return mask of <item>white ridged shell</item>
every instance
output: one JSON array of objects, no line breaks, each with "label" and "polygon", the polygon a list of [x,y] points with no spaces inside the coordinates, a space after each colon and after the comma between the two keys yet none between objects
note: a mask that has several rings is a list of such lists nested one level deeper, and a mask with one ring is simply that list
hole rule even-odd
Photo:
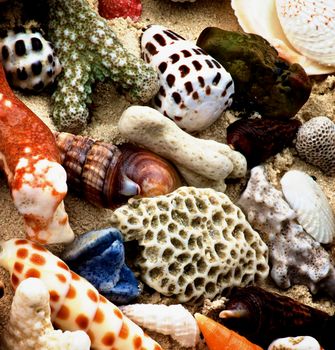
[{"label": "white ridged shell", "polygon": [[312,60],[325,65],[331,65],[335,66],[335,0],[276,0],[277,14],[283,30],[287,38],[294,48],[302,54]]},{"label": "white ridged shell", "polygon": [[[328,66],[322,65],[308,58],[297,51],[291,44],[284,33],[277,15],[275,0],[232,0],[231,4],[240,25],[245,32],[250,33],[254,33],[260,35],[269,41],[277,50],[281,56],[291,62],[299,63],[305,70],[307,74],[312,75],[331,73],[335,71],[335,66]],[[295,2],[301,2],[300,0]]]},{"label": "white ridged shell", "polygon": [[150,304],[134,304],[121,307],[122,312],[138,325],[148,329],[165,335],[169,335],[184,347],[195,347],[199,340],[199,329],[196,321],[190,312],[181,305],[180,304],[167,306],[168,305]]},{"label": "white ridged shell", "polygon": [[326,244],[333,242],[333,236],[335,233],[335,217],[331,207],[321,187],[307,174],[301,171],[295,170],[291,170],[282,177],[281,181],[282,190],[286,199],[297,215],[297,220],[307,233],[308,233],[317,241]]},{"label": "white ridged shell", "polygon": [[220,63],[197,46],[193,42],[185,40],[177,34],[160,25],[153,25],[144,31],[141,41],[141,48],[145,61],[156,67],[160,81],[160,90],[153,100],[153,106],[164,115],[175,121],[178,126],[188,132],[195,132],[205,129],[221,116],[222,112],[231,105],[233,100],[234,86],[231,76]]}]

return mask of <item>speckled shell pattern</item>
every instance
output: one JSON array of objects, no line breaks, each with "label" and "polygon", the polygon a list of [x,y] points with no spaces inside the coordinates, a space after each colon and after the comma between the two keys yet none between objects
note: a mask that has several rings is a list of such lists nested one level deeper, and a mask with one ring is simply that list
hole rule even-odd
[{"label": "speckled shell pattern", "polygon": [[196,45],[163,26],[151,25],[143,32],[141,40],[141,47],[144,60],[157,68],[160,81],[160,90],[153,100],[153,106],[164,115],[175,121],[177,125],[188,132],[195,132],[205,129],[221,116],[222,112],[231,105],[234,92],[234,84],[230,75],[221,64]]},{"label": "speckled shell pattern", "polygon": [[277,14],[283,30],[287,38],[294,48],[307,57],[319,63],[326,65],[335,65],[335,4],[334,0],[305,0],[301,1],[293,0],[276,0]]},{"label": "speckled shell pattern", "polygon": [[[316,338],[325,349],[332,349],[335,340],[334,333],[334,316],[331,316],[324,312],[301,303],[291,298],[274,293],[269,292],[259,287],[251,286],[250,287],[240,288],[231,293],[228,301],[225,306],[225,310],[220,313],[220,317],[222,317],[222,323],[228,327],[235,330],[257,344],[267,349],[267,347],[274,339],[289,336],[298,336],[302,334],[307,334]],[[236,317],[233,315],[236,311]]]},{"label": "speckled shell pattern", "polygon": [[0,55],[6,74],[8,81],[14,86],[23,89],[39,91],[48,85],[54,82],[55,78],[61,71],[61,66],[57,56],[55,56],[51,43],[44,39],[43,34],[36,28],[27,29],[23,27],[17,27],[1,35],[0,40]]},{"label": "speckled shell pattern", "polygon": [[142,329],[130,320],[113,304],[104,297],[86,280],[70,270],[66,264],[60,259],[41,246],[27,240],[19,239],[12,239],[1,243],[0,265],[10,272],[12,285],[15,289],[24,279],[31,277],[39,278],[45,283],[50,295],[51,319],[55,327],[64,330],[85,330],[91,339],[91,346],[93,350],[108,350],[112,349],[123,350],[136,350],[142,347],[149,350],[161,350],[160,346],[149,337],[144,335]]}]

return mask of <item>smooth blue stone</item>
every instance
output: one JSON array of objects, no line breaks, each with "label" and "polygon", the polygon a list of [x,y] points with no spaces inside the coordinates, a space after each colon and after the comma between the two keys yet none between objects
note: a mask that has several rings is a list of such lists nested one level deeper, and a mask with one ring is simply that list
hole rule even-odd
[{"label": "smooth blue stone", "polygon": [[67,247],[62,256],[65,261],[69,264],[70,268],[93,284],[98,290],[102,294],[111,300],[116,303],[126,303],[135,298],[140,294],[139,285],[132,271],[125,265],[125,255],[121,232],[113,228],[106,229],[88,232],[78,237]]}]

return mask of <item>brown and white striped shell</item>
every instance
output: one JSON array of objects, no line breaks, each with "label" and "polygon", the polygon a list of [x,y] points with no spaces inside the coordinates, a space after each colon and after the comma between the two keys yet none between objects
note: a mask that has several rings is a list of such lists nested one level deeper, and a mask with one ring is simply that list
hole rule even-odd
[{"label": "brown and white striped shell", "polygon": [[146,29],[142,35],[141,42],[142,53],[146,62],[152,64],[157,70],[160,81],[160,90],[153,100],[153,106],[164,115],[175,121],[178,126],[188,132],[195,132],[205,129],[221,116],[222,112],[231,105],[234,92],[234,84],[230,74],[224,68],[221,64],[196,45],[163,26],[153,25]]},{"label": "brown and white striped shell", "polygon": [[67,182],[73,189],[82,194],[87,200],[96,205],[104,207],[114,207],[121,203],[126,201],[129,197],[137,195],[147,197],[170,193],[180,186],[181,182],[179,176],[173,166],[167,161],[155,154],[151,152],[130,144],[126,144],[119,146],[104,142],[94,140],[88,137],[66,133],[56,133],[56,141],[61,153],[61,162],[67,173]]}]

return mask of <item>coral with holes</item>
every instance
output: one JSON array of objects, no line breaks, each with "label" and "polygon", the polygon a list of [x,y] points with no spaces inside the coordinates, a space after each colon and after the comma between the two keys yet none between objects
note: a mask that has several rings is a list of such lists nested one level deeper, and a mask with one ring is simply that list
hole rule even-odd
[{"label": "coral with holes", "polygon": [[281,192],[272,186],[267,179],[264,166],[256,166],[251,171],[251,176],[246,188],[238,202],[238,204],[243,210],[252,226],[261,232],[263,238],[268,242],[270,262],[272,266],[271,271],[271,276],[278,287],[286,289],[295,284],[302,284],[307,286],[313,294],[322,289],[335,300],[335,269],[332,263],[330,254],[297,223],[296,218],[296,214],[285,201]]},{"label": "coral with holes", "polygon": [[121,87],[133,102],[146,102],[154,96],[158,89],[158,80],[157,75],[153,68],[140,59],[129,53],[121,44],[106,20],[94,12],[86,0],[49,0],[51,18],[48,33],[55,46],[56,50],[63,65],[63,72],[59,77],[57,89],[53,95],[53,118],[57,127],[63,131],[78,133],[87,123],[89,116],[87,104],[91,103],[92,86],[95,82],[108,78]]},{"label": "coral with holes", "polygon": [[297,137],[296,148],[300,157],[304,159],[309,163],[319,167],[328,175],[335,175],[335,124],[330,118],[323,116],[318,117],[314,117],[301,126],[298,132]]},{"label": "coral with holes", "polygon": [[145,61],[151,64],[157,69],[160,80],[160,90],[153,100],[153,107],[174,121],[180,127],[188,132],[196,132],[205,129],[218,119],[224,110],[230,106],[233,100],[234,84],[231,76],[219,62],[193,43],[183,38],[169,29],[159,25],[152,25],[145,30],[141,39],[141,48]]},{"label": "coral with holes", "polygon": [[167,195],[149,198],[135,199],[130,199],[127,204],[114,211],[111,218],[112,225],[121,231],[125,241],[137,240],[140,247],[140,256],[134,262],[141,271],[141,276],[144,282],[157,291],[168,296],[175,296],[179,302],[198,301],[204,297],[211,299],[222,292],[236,286],[244,286],[255,281],[266,278],[269,270],[267,259],[268,248],[257,232],[252,229],[241,210],[230,201],[229,197],[222,193],[208,188],[182,187]]},{"label": "coral with holes", "polygon": [[50,42],[46,41],[39,30],[33,27],[31,28],[17,27],[13,30],[7,31],[0,40],[0,58],[4,67],[8,81],[13,86],[23,89],[39,91],[48,85],[54,82],[55,78],[61,71],[61,66],[58,59],[55,55]]}]

